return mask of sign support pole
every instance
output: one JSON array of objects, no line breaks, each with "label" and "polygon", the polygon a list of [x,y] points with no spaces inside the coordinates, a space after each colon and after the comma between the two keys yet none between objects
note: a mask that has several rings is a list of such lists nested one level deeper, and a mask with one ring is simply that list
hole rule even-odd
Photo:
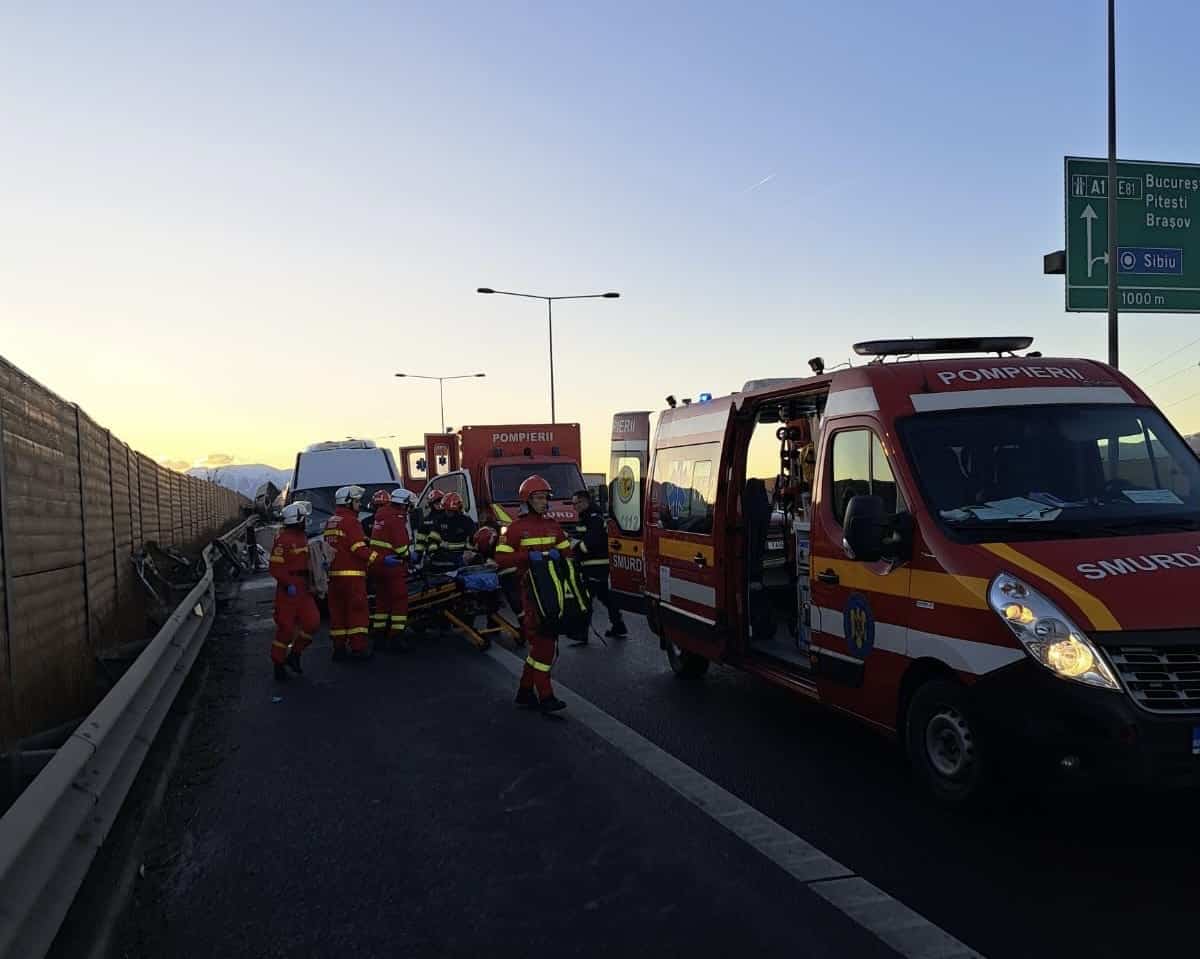
[{"label": "sign support pole", "polygon": [[1116,81],[1115,58],[1115,0],[1108,0],[1108,146],[1107,169],[1107,243],[1108,257],[1107,288],[1108,338],[1108,363],[1115,368],[1119,367],[1118,321],[1118,196],[1116,145]]}]

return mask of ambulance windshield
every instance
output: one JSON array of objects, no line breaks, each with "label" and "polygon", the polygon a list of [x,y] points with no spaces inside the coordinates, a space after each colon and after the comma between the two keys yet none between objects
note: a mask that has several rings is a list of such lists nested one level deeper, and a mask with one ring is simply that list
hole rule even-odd
[{"label": "ambulance windshield", "polygon": [[492,466],[489,472],[489,485],[493,501],[501,503],[516,503],[520,502],[519,489],[522,482],[531,475],[539,475],[551,485],[553,499],[567,499],[587,487],[578,467],[574,462],[542,463],[527,464],[519,462]]},{"label": "ambulance windshield", "polygon": [[930,511],[948,527],[969,535],[971,530],[989,536],[1053,539],[1065,535],[1130,535],[1161,529],[1200,529],[1200,461],[1154,409],[1137,407],[1056,405],[1043,407],[995,408],[920,414],[903,421],[899,427]]}]

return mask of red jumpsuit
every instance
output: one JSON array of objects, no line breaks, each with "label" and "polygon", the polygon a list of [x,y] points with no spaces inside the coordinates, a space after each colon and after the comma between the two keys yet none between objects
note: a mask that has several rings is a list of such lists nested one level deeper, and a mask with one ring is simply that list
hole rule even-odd
[{"label": "red jumpsuit", "polygon": [[336,550],[330,569],[328,602],[330,615],[330,634],[335,652],[346,650],[347,644],[353,653],[365,653],[368,649],[368,632],[369,612],[366,584],[366,572],[376,555],[369,546],[356,513],[347,506],[338,505],[333,516],[326,521],[323,536]]},{"label": "red jumpsuit", "polygon": [[[386,629],[389,641],[402,638],[407,628],[408,612],[408,591],[407,578],[410,543],[406,512],[399,511],[389,503],[377,511],[369,545],[378,553],[372,565],[372,574],[377,584],[374,626],[377,630]],[[391,554],[402,560],[398,565],[388,566],[384,561]]]},{"label": "red jumpsuit", "polygon": [[[320,623],[320,613],[309,587],[308,545],[303,527],[284,527],[277,536],[272,546],[269,569],[278,584],[274,600],[274,616],[277,628],[271,650],[271,659],[274,664],[282,665],[291,651],[298,656],[309,646]],[[288,587],[294,587],[295,595],[288,595]]]},{"label": "red jumpsuit", "polygon": [[557,654],[557,634],[545,632],[537,618],[536,606],[530,595],[524,573],[528,570],[530,551],[546,551],[556,548],[565,555],[570,556],[570,543],[558,522],[531,512],[520,517],[510,524],[496,549],[495,560],[502,569],[515,569],[519,578],[523,613],[521,617],[521,633],[529,649],[520,683],[520,689],[534,689],[540,701],[546,701],[554,696],[550,678],[553,664]]}]

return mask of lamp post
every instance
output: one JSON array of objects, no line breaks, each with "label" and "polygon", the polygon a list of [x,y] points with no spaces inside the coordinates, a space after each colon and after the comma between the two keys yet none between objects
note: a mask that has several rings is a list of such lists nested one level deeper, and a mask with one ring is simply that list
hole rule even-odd
[{"label": "lamp post", "polygon": [[439,391],[441,426],[442,433],[446,433],[444,409],[444,381],[468,378],[482,378],[487,375],[483,372],[450,376],[432,376],[397,372],[393,375],[399,378],[414,378],[439,381]]},{"label": "lamp post", "polygon": [[556,423],[554,374],[553,339],[552,306],[554,301],[594,298],[604,298],[613,299],[621,297],[619,292],[609,292],[598,294],[554,296],[548,296],[517,292],[498,290],[481,286],[476,293],[506,295],[543,300],[547,303],[548,332],[549,338],[550,384],[551,423]]}]

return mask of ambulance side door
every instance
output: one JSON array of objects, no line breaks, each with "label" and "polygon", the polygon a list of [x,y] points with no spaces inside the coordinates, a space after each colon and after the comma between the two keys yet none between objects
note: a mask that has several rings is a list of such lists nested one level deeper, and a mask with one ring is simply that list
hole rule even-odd
[{"label": "ambulance side door", "polygon": [[[722,659],[731,629],[726,603],[726,551],[716,549],[718,537],[724,546],[728,539],[723,518],[722,452],[730,426],[730,402],[705,413],[706,421],[677,425],[674,438],[683,441],[680,445],[655,448],[646,519],[646,593],[655,603],[664,641],[710,659]],[[660,442],[664,431],[660,422]]]},{"label": "ambulance side door", "polygon": [[649,412],[618,413],[614,417],[610,458],[607,527],[609,539],[609,574],[612,597],[622,609],[641,614],[645,609],[645,564],[643,544],[645,510],[646,478],[649,450]]}]

